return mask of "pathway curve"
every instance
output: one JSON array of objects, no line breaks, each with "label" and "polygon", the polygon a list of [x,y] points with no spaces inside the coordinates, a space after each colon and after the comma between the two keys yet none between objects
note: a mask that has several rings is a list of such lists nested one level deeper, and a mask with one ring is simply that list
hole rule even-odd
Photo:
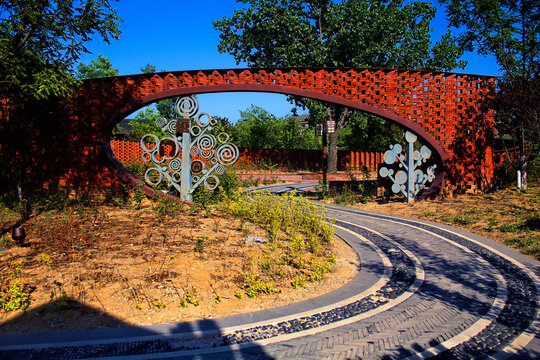
[{"label": "pathway curve", "polygon": [[[336,219],[336,234],[348,242],[361,258],[362,267],[357,277],[344,287],[315,299],[274,309],[220,319],[167,325],[60,333],[5,335],[0,338],[0,359],[59,359],[92,358],[159,359],[163,358],[234,359],[413,359],[434,358],[441,359],[502,358],[529,359],[540,358],[540,349],[538,303],[540,267],[538,262],[497,243],[473,234],[438,224],[335,206],[328,206],[328,216]],[[289,191],[295,187],[306,189],[310,184],[270,186],[273,192]]]}]

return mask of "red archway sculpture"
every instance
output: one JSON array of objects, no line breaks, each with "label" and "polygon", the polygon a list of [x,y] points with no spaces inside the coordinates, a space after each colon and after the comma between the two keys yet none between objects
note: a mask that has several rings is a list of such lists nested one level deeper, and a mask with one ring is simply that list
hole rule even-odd
[{"label": "red archway sculpture", "polygon": [[[99,79],[85,81],[75,95],[58,103],[47,111],[61,123],[57,144],[43,144],[48,147],[62,147],[63,153],[54,155],[45,153],[39,159],[44,165],[36,182],[46,188],[62,188],[85,191],[119,187],[126,182],[134,184],[136,179],[124,169],[112,154],[109,143],[111,131],[117,123],[134,111],[160,99],[181,95],[220,92],[257,91],[303,96],[356,109],[377,115],[399,124],[421,137],[434,150],[443,166],[448,185],[455,187],[480,188],[489,185],[493,177],[492,143],[493,111],[484,108],[495,79],[490,77],[462,74],[424,71],[342,68],[267,68],[263,69],[240,69],[185,71],[145,74]],[[443,185],[441,172],[434,186],[439,188]]]}]

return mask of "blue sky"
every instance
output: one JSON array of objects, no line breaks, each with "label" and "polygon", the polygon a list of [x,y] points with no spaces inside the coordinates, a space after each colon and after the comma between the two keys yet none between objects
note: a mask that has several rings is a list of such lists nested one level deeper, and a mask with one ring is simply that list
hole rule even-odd
[{"label": "blue sky", "polygon": [[[141,73],[140,68],[149,63],[155,66],[158,71],[163,70],[171,71],[182,70],[217,69],[246,67],[244,63],[238,65],[231,55],[218,53],[217,46],[219,39],[219,33],[213,29],[212,22],[225,16],[230,17],[236,8],[244,5],[233,0],[198,0],[194,1],[178,0],[122,0],[112,3],[123,21],[120,25],[121,32],[119,40],[112,41],[110,45],[97,41],[90,43],[88,47],[92,54],[85,54],[80,61],[87,64],[100,54],[109,58],[113,66],[118,69],[120,76]],[[284,95],[247,93],[199,94],[200,110],[214,115],[225,116],[234,122],[239,119],[239,111],[247,109],[253,104],[259,106],[279,116],[283,116],[289,113],[292,107],[285,99]],[[457,72],[486,75],[499,75],[498,67],[494,59],[468,53],[464,58],[470,61],[466,69]],[[448,29],[443,10],[439,9],[436,18],[432,23],[434,30],[433,41],[437,40]]]}]

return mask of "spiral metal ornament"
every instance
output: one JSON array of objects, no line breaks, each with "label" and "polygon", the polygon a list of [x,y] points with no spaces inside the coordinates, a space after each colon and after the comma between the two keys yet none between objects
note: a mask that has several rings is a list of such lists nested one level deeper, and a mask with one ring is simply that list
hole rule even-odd
[{"label": "spiral metal ornament", "polygon": [[218,175],[222,175],[226,173],[227,169],[227,167],[223,165],[219,164],[220,165],[217,165],[215,169],[215,173]]},{"label": "spiral metal ornament", "polygon": [[159,117],[155,119],[155,123],[157,127],[162,128],[164,128],[167,124],[167,120],[163,117]]},{"label": "spiral metal ornament", "polygon": [[170,120],[168,127],[168,131],[172,134],[176,134],[176,128],[177,128],[176,124],[176,120],[172,120],[171,122]]},{"label": "spiral metal ornament", "polygon": [[233,144],[222,144],[216,151],[216,156],[219,163],[225,166],[229,166],[235,163],[237,160],[239,156],[239,151],[237,147]]},{"label": "spiral metal ornament", "polygon": [[230,138],[229,134],[228,134],[224,132],[220,132],[222,133],[218,134],[217,139],[220,144],[226,143],[229,139]]},{"label": "spiral metal ornament", "polygon": [[[160,143],[160,141],[158,137],[156,135],[152,134],[146,134],[141,138],[140,145],[143,151],[147,153],[150,153],[158,151],[158,147],[154,145]],[[149,148],[145,145],[148,143],[154,144],[152,148]],[[154,141],[145,141],[146,138],[150,138]]]},{"label": "spiral metal ornament", "polygon": [[[215,175],[222,175],[226,173],[227,167],[235,163],[239,156],[239,151],[236,146],[228,142],[230,138],[228,134],[223,132],[216,135],[212,132],[218,121],[206,113],[198,114],[199,106],[197,99],[193,97],[182,97],[175,102],[175,109],[180,117],[176,119],[167,119],[160,117],[155,120],[155,124],[168,134],[162,139],[153,134],[147,134],[142,137],[140,143],[143,152],[142,156],[143,161],[152,163],[156,166],[147,170],[144,175],[146,182],[152,186],[156,186],[165,181],[179,192],[182,200],[191,200],[193,191],[202,184],[208,189],[213,190],[219,185],[219,178]],[[189,131],[186,130],[189,124]]]},{"label": "spiral metal ornament", "polygon": [[203,158],[207,160],[212,158],[214,154],[214,150],[201,150],[200,154],[202,158]]},{"label": "spiral metal ornament", "polygon": [[201,127],[200,127],[196,125],[192,125],[190,128],[190,131],[191,135],[196,136],[198,136],[202,131]]},{"label": "spiral metal ornament", "polygon": [[185,117],[191,117],[195,115],[198,111],[199,105],[197,99],[193,97],[185,97],[178,99],[175,105],[175,106],[177,113]]},{"label": "spiral metal ornament", "polygon": [[209,190],[213,190],[217,188],[219,184],[219,180],[215,175],[211,175],[207,177],[204,182],[205,183],[205,187]]},{"label": "spiral metal ornament", "polygon": [[200,152],[200,150],[197,146],[193,146],[190,151],[190,155],[193,156],[191,157],[198,156]]},{"label": "spiral metal ornament", "polygon": [[164,146],[169,145],[173,147],[173,151],[168,155],[163,154],[163,158],[164,160],[168,160],[176,158],[180,153],[181,148],[176,137],[166,137],[162,139],[161,138],[161,142],[156,143],[156,148],[158,152],[162,144]]},{"label": "spiral metal ornament", "polygon": [[[212,118],[208,113],[200,113],[196,118],[196,123],[199,127],[204,128],[210,125],[215,125],[216,122],[217,124],[217,121]],[[208,122],[204,123],[201,121],[203,117],[207,117],[207,121]]]},{"label": "spiral metal ornament", "polygon": [[155,168],[150,168],[146,171],[144,176],[147,183],[153,186],[157,186],[163,179],[163,175],[161,171],[158,167],[153,167]]},{"label": "spiral metal ornament", "polygon": [[216,145],[216,139],[213,135],[205,134],[199,138],[199,139],[197,143],[199,148],[203,151],[209,151],[213,149]]},{"label": "spiral metal ornament", "polygon": [[191,165],[191,171],[193,172],[191,173],[196,175],[201,173],[204,169],[204,163],[200,160],[194,160]]},{"label": "spiral metal ornament", "polygon": [[176,158],[176,159],[171,160],[169,163],[169,169],[173,171],[177,172],[181,171],[181,160]]},{"label": "spiral metal ornament", "polygon": [[180,183],[181,181],[181,172],[175,172],[171,174],[171,180],[176,183]]}]

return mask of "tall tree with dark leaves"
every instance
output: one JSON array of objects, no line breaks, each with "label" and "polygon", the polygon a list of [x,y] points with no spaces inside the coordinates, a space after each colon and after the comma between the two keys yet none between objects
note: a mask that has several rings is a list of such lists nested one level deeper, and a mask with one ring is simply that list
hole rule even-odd
[{"label": "tall tree with dark leaves", "polygon": [[[345,0],[341,1],[325,0],[239,0],[248,6],[234,12],[233,16],[214,21],[214,28],[220,32],[219,52],[232,54],[237,62],[246,62],[249,67],[291,67],[298,66],[329,67],[333,66],[446,70],[463,67],[467,64],[459,59],[463,52],[448,31],[437,43],[432,45],[430,23],[437,10],[428,2],[416,1]],[[297,103],[308,108],[312,116],[320,120],[324,117],[336,121],[336,132],[329,135],[328,172],[334,172],[337,168],[337,138],[340,130],[346,126],[354,112],[347,108],[324,104],[313,100],[294,98]]]},{"label": "tall tree with dark leaves", "polygon": [[54,1],[50,0],[1,0],[0,5],[0,82],[0,95],[5,96],[15,93],[22,93],[41,99],[53,96],[65,96],[72,92],[77,82],[73,75],[73,68],[77,63],[82,53],[88,53],[86,43],[99,37],[107,43],[120,34],[119,25],[120,19],[108,0],[79,1],[75,0]]},{"label": "tall tree with dark leaves", "polygon": [[28,113],[33,111],[29,104],[24,109],[16,108],[22,99],[31,99],[35,102],[57,97],[63,97],[72,93],[79,83],[74,74],[74,67],[78,62],[81,54],[89,52],[85,45],[90,41],[100,38],[108,43],[120,34],[119,25],[120,19],[108,0],[64,0],[60,1],[44,0],[0,0],[0,170],[0,177],[8,178],[8,183],[15,184],[21,199],[24,176],[21,161],[18,157],[28,145],[26,141],[30,132],[35,128],[31,121],[36,117]]},{"label": "tall tree with dark leaves", "polygon": [[458,41],[469,51],[476,51],[483,55],[494,55],[504,74],[498,84],[498,88],[493,100],[493,105],[496,111],[496,125],[502,138],[511,139],[519,150],[519,160],[514,164],[520,175],[518,182],[523,189],[527,189],[527,168],[532,149],[536,148],[537,157],[540,138],[539,124],[540,120],[539,100],[540,82],[540,0],[497,0],[493,1],[475,0],[440,0],[446,7],[447,17],[451,25],[461,30]]}]

